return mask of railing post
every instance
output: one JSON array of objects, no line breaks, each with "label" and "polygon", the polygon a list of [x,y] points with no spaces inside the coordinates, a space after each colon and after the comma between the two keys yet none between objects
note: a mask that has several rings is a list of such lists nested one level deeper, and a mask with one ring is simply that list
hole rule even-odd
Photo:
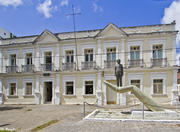
[{"label": "railing post", "polygon": [[142,103],[142,118],[144,121],[144,103]]},{"label": "railing post", "polygon": [[87,102],[83,102],[83,118],[85,118],[85,103]]}]

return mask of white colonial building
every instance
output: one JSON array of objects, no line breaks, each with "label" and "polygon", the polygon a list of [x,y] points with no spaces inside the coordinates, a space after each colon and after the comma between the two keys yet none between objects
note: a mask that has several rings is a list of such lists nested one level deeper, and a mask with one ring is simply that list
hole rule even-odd
[{"label": "white colonial building", "polygon": [[160,103],[165,102],[172,104],[176,102],[177,94],[177,72],[178,68],[176,65],[176,38],[175,23],[155,25],[130,27],[118,27],[110,22],[104,29],[81,31],[77,32],[77,45],[75,44],[73,32],[59,33],[55,34],[47,30],[38,35],[13,38],[1,39],[0,52],[0,104],[43,104],[47,103],[56,104],[80,104],[85,101],[89,103],[98,103],[99,105],[116,104],[126,105],[132,103],[135,98],[131,93],[120,94],[116,93],[104,85],[103,81],[106,80],[115,84],[114,66],[117,59],[121,59],[124,68],[123,85],[135,85],[141,89],[145,94]]}]

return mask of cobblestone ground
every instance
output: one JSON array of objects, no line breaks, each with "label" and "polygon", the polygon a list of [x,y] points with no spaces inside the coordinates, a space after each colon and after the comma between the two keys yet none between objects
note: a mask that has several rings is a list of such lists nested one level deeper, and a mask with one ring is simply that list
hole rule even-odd
[{"label": "cobblestone ground", "polygon": [[[41,132],[92,132],[97,131],[108,132],[113,131],[111,132],[122,131],[132,132],[137,131],[137,132],[141,131],[144,132],[144,131],[148,132],[150,131],[155,132],[153,131],[162,132],[160,131],[166,132],[170,132],[175,131],[180,132],[180,124],[173,124],[153,123],[131,122],[109,121],[83,121],[82,118],[82,105],[62,105],[58,106],[54,105],[1,105],[0,108],[0,127],[7,128],[13,128],[18,129],[24,132],[28,131],[40,125],[56,119],[60,121],[59,122],[41,130]],[[87,106],[86,109],[87,114],[91,112],[97,108],[92,106]]]}]

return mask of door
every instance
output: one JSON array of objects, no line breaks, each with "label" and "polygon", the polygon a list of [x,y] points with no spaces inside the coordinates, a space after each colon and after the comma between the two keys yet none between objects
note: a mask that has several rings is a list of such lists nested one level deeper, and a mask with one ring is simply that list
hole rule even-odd
[{"label": "door", "polygon": [[52,82],[45,82],[44,97],[45,95],[45,103],[52,102]]}]

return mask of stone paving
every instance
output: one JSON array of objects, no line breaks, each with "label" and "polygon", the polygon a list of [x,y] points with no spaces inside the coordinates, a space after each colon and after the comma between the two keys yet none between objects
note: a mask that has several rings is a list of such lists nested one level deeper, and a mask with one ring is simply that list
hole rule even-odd
[{"label": "stone paving", "polygon": [[[93,131],[108,132],[125,131],[129,132],[133,131],[134,132],[145,131],[149,132],[150,131],[157,132],[161,131],[165,132],[180,131],[180,124],[174,123],[170,124],[169,122],[168,124],[162,123],[156,123],[136,122],[132,122],[110,121],[90,121],[82,120],[82,105],[58,105],[60,106],[54,105],[0,105],[0,127],[2,127],[13,128],[18,129],[24,132],[31,130],[31,129],[55,119],[59,120],[59,122],[41,130],[40,132],[95,132]],[[97,109],[97,107],[91,106],[86,106],[86,114],[88,114]]]}]

